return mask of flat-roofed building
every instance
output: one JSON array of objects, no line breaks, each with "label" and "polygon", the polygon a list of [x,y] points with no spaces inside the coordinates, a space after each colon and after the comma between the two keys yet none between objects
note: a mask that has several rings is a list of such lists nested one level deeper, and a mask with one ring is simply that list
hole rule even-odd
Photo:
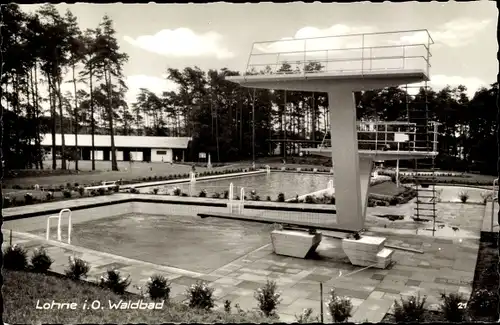
[{"label": "flat-roofed building", "polygon": [[[117,161],[134,161],[161,162],[184,161],[191,137],[168,137],[146,136],[131,136],[115,135],[114,138]],[[111,135],[94,135],[94,145],[95,149],[94,154],[95,160],[111,161]],[[89,134],[79,134],[77,140],[77,146],[80,160],[91,160],[92,154],[92,136]],[[41,142],[41,146],[51,152],[52,148],[52,134],[45,134]],[[64,134],[65,148],[75,148],[75,134]],[[56,152],[60,152],[62,142],[62,138],[61,134],[55,134],[56,146]]]}]

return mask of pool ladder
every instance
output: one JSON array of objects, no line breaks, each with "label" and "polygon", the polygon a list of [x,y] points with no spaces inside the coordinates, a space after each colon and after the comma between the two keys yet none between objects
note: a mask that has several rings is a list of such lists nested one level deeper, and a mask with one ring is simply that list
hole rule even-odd
[{"label": "pool ladder", "polygon": [[[235,203],[234,201],[234,184],[230,182],[229,193],[228,197],[229,199],[228,206],[230,214],[231,213],[233,213],[233,207]],[[243,186],[240,191],[240,196],[239,203],[236,203],[238,206],[238,214],[242,214],[244,209],[244,205],[245,193]]]},{"label": "pool ladder", "polygon": [[68,215],[68,236],[67,243],[71,245],[71,234],[72,226],[71,217],[72,213],[70,209],[61,209],[58,215],[50,216],[47,218],[46,239],[46,240],[50,240],[50,223],[51,219],[55,219],[56,218],[58,219],[57,232],[57,239],[58,241],[62,241],[62,234],[61,223],[65,212],[68,212],[67,217]]}]

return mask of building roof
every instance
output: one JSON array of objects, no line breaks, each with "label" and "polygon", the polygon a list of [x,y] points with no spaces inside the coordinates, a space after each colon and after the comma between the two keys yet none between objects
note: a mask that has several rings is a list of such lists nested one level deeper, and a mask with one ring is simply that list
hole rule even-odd
[{"label": "building roof", "polygon": [[[169,148],[176,149],[187,149],[189,141],[193,138],[189,137],[167,137],[145,136],[130,136],[114,135],[115,147],[120,148],[152,148],[165,149]],[[111,147],[111,135],[94,135],[94,142],[96,147]],[[92,139],[90,134],[78,134],[78,147],[92,147]],[[64,134],[65,146],[75,146],[75,134]],[[52,134],[44,134],[41,143],[42,146],[52,146]],[[61,134],[55,134],[56,142],[56,146],[61,146]]]}]

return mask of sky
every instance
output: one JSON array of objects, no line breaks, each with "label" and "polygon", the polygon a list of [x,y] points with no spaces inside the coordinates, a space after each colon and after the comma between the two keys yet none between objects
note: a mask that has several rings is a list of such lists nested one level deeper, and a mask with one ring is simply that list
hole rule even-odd
[{"label": "sky", "polygon": [[[497,12],[494,1],[477,1],[472,2],[421,3],[417,2],[393,3],[301,3],[279,4],[268,3],[250,4],[229,4],[223,3],[203,4],[60,4],[55,7],[63,14],[68,8],[75,14],[82,29],[95,28],[106,13],[113,20],[120,49],[130,56],[123,70],[129,90],[127,94],[127,102],[133,103],[139,88],[147,88],[159,94],[164,91],[175,90],[175,85],[164,77],[167,69],[197,66],[203,70],[227,68],[244,72],[253,42],[294,38],[342,35],[356,33],[427,29],[435,43],[431,48],[432,55],[429,85],[436,89],[465,84],[471,97],[480,86],[487,86],[495,81],[498,68],[496,57],[497,46],[496,35],[496,18]],[[420,36],[409,33],[396,40],[421,43]],[[262,50],[291,50],[281,43],[267,44]],[[34,11],[41,5],[21,5],[24,11]],[[68,90],[73,89],[67,83]]]}]

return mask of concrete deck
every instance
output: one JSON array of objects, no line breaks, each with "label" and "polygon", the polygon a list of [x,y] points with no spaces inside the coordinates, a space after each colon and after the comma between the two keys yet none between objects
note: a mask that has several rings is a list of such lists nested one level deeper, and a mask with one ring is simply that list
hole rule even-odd
[{"label": "concrete deck", "polygon": [[[355,308],[351,322],[380,322],[400,294],[404,296],[420,293],[427,296],[431,308],[436,308],[442,291],[470,294],[477,256],[479,232],[483,221],[484,206],[454,204],[450,205],[443,204],[440,220],[447,222],[451,220],[458,222],[465,231],[457,235],[460,231],[449,234],[447,238],[418,235],[401,232],[401,227],[415,226],[414,222],[406,220],[392,222],[372,216],[381,213],[402,213],[401,209],[413,209],[411,204],[399,207],[369,207],[367,219],[368,235],[386,237],[387,245],[421,250],[425,253],[396,250],[393,256],[394,265],[385,270],[368,269],[352,266],[343,252],[340,239],[328,237],[334,233],[324,232],[325,237],[317,250],[318,254],[315,259],[299,259],[274,255],[270,244],[265,244],[250,252],[242,252],[236,259],[202,272],[179,267],[162,265],[141,260],[141,254],[136,254],[134,259],[81,247],[51,241],[47,242],[43,237],[26,232],[44,228],[46,217],[36,217],[18,220],[6,221],[2,230],[8,243],[8,229],[15,229],[13,241],[31,249],[43,245],[47,247],[50,255],[54,260],[53,270],[62,273],[67,266],[69,255],[76,255],[91,263],[91,279],[99,278],[108,268],[115,268],[132,278],[131,291],[137,291],[132,285],[142,286],[153,273],[162,273],[172,281],[172,298],[177,301],[183,301],[186,288],[197,280],[203,279],[215,288],[218,308],[222,308],[224,300],[228,299],[246,309],[257,308],[257,303],[253,296],[254,290],[263,285],[268,278],[276,280],[282,293],[283,300],[278,310],[281,320],[285,322],[295,322],[295,314],[300,314],[304,308],[313,308],[315,316],[320,310],[319,281],[324,284],[324,302],[331,287],[340,295],[350,297]],[[203,211],[226,210],[226,208],[173,205],[162,205],[161,210],[177,216],[190,215]],[[298,212],[268,211],[257,211],[286,218],[287,215],[303,219],[305,215]],[[79,223],[106,217],[93,214],[73,220],[76,230]],[[164,250],[176,250],[176,246],[165,242],[162,246]],[[104,201],[114,196],[93,198]],[[198,242],[198,238],[194,236],[189,240]],[[329,315],[325,315],[325,322],[330,320]],[[56,202],[61,209],[63,202]],[[332,218],[331,212],[324,218]],[[22,207],[29,210],[35,206]],[[456,211],[449,208],[456,205]],[[198,254],[193,251],[193,258]]]}]

